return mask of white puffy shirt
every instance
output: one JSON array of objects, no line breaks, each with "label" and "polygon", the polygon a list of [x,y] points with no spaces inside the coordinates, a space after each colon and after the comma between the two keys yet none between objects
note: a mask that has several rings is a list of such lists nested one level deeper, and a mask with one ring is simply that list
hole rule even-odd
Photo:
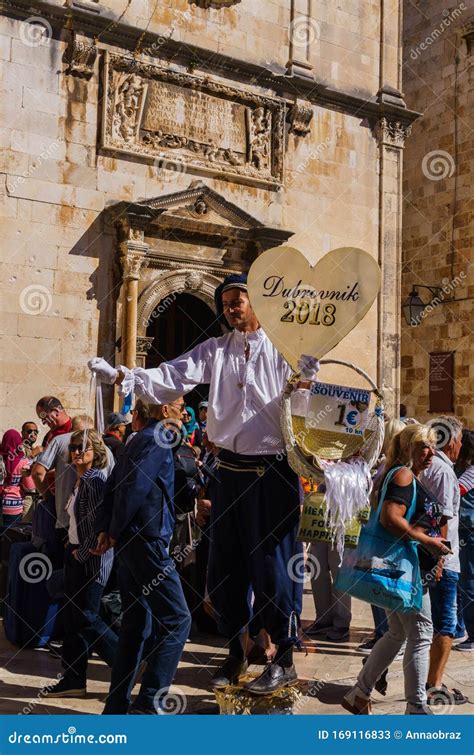
[{"label": "white puffy shirt", "polygon": [[[268,339],[262,328],[254,332],[244,334],[236,330],[222,337],[209,339],[177,358],[152,369],[118,367],[125,374],[121,387],[121,394],[126,395],[131,391],[150,403],[170,403],[180,396],[184,395],[200,384],[210,383],[209,400],[206,430],[209,438],[216,446],[244,455],[269,455],[284,451],[284,444],[280,427],[280,402],[283,390],[291,373],[291,368]],[[245,361],[245,347],[248,342],[250,349],[249,359]]]}]

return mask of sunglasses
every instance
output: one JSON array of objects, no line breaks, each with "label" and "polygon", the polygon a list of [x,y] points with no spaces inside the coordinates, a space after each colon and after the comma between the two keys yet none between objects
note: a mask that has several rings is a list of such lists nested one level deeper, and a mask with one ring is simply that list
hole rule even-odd
[{"label": "sunglasses", "polygon": [[68,448],[70,453],[78,452],[82,453],[93,449],[91,446],[87,446],[84,450],[82,444],[69,444]]},{"label": "sunglasses", "polygon": [[183,403],[179,403],[179,404],[175,402],[171,402],[169,405],[175,407],[181,411],[183,411],[185,408],[185,404]]}]

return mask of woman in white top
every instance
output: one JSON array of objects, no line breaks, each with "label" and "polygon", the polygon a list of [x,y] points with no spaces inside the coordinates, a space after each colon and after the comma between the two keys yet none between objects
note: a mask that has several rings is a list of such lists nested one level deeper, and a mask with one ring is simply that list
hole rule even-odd
[{"label": "woman in white top", "polygon": [[112,665],[117,647],[117,635],[103,621],[99,616],[101,598],[111,570],[113,561],[113,550],[109,550],[101,556],[90,553],[96,542],[94,527],[95,520],[102,504],[106,478],[103,471],[107,464],[106,446],[96,431],[91,429],[73,433],[69,444],[70,460],[77,472],[77,479],[66,508],[69,516],[68,541],[66,548],[64,568],[65,602],[63,610],[65,633],[62,656],[64,675],[47,693],[49,697],[84,697],[86,693],[87,662],[92,646],[108,665]]}]

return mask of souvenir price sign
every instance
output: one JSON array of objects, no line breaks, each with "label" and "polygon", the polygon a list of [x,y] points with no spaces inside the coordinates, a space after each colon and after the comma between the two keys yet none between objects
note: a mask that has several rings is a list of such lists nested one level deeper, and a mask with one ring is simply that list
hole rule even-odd
[{"label": "souvenir price sign", "polygon": [[350,435],[363,436],[368,420],[368,411],[370,399],[370,394],[368,390],[317,382],[312,385],[307,409],[306,426],[317,428]]}]

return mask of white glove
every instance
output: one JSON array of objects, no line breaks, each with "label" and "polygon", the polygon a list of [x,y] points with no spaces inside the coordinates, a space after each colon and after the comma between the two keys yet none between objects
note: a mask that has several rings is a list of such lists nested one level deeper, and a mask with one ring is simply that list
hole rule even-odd
[{"label": "white glove", "polygon": [[109,384],[114,384],[118,376],[118,371],[102,358],[94,357],[87,362],[88,366],[91,372],[92,372],[103,382]]},{"label": "white glove", "polygon": [[302,354],[298,362],[298,369],[301,373],[301,377],[303,380],[314,381],[317,379],[317,373],[319,372],[320,366],[319,361],[315,358],[311,356]]}]

